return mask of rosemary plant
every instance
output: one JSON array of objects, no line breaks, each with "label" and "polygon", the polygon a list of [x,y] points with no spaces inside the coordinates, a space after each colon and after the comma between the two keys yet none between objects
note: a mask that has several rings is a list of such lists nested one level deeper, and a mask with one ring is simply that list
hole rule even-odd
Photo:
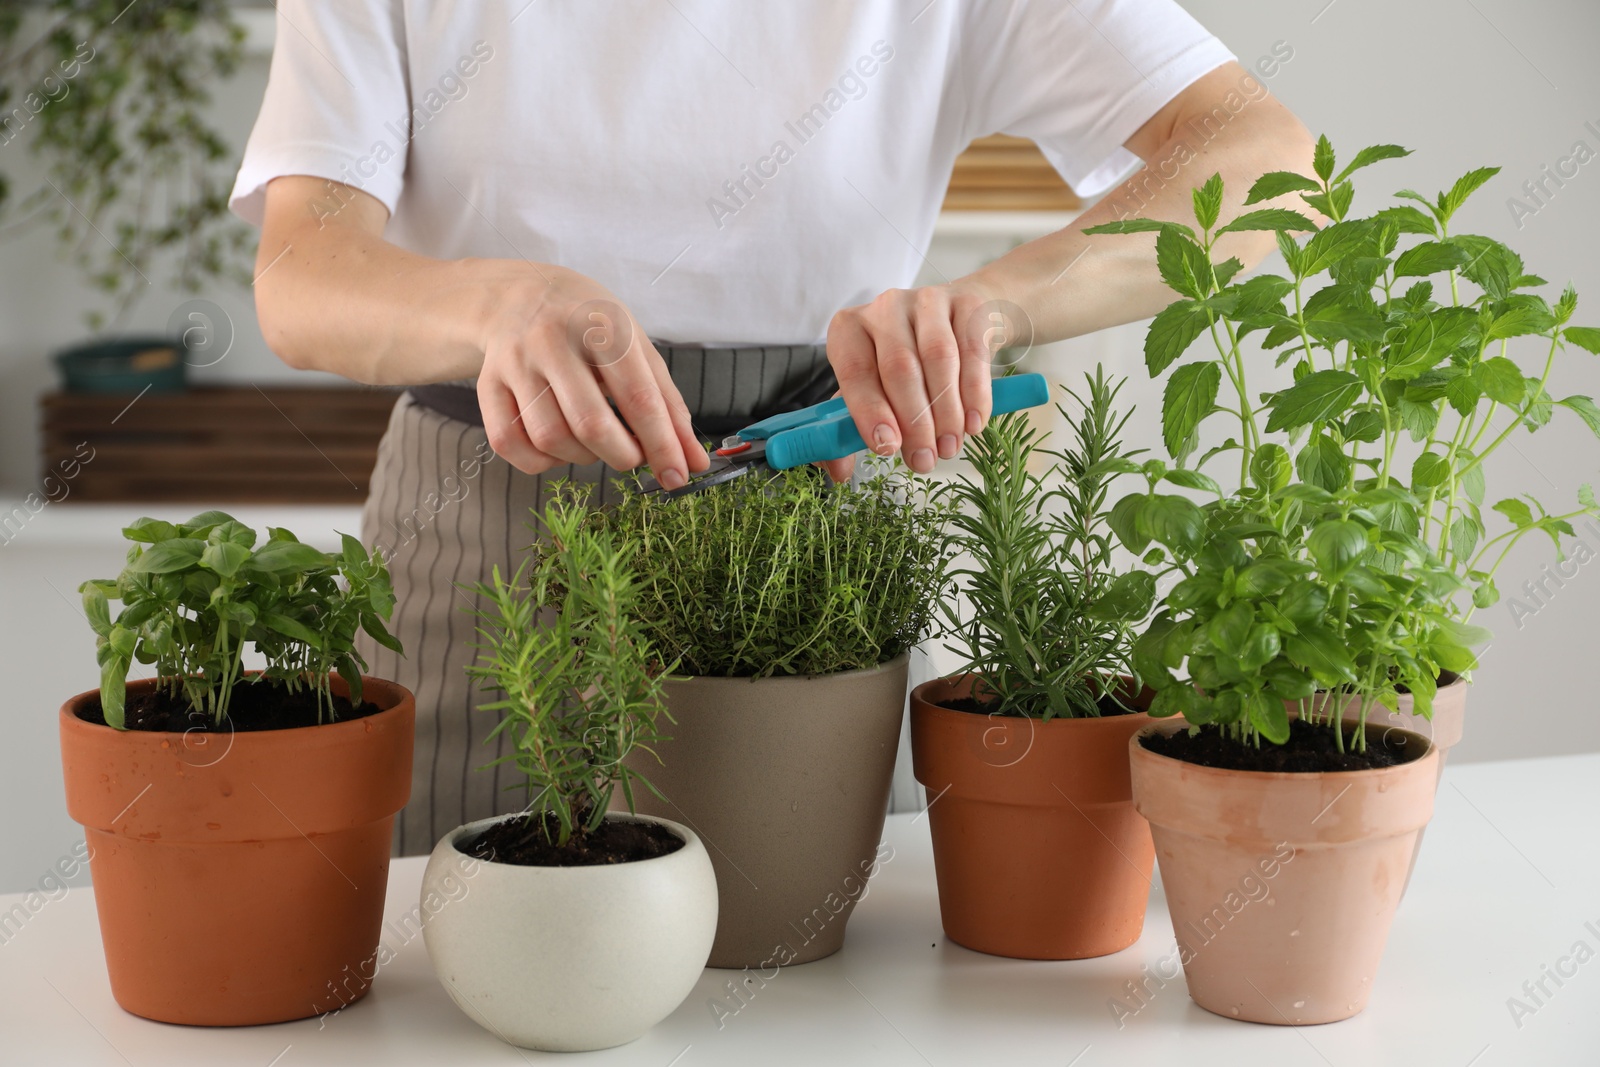
[{"label": "rosemary plant", "polygon": [[946,567],[945,511],[902,474],[881,475],[856,488],[832,486],[818,469],[789,470],[771,482],[746,478],[672,500],[634,494],[595,519],[620,542],[637,545],[636,564],[644,585],[637,606],[642,629],[663,660],[676,663],[681,673],[698,676],[822,675],[877,666],[906,652],[925,634]]},{"label": "rosemary plant", "polygon": [[[1181,577],[1135,648],[1135,664],[1160,691],[1153,713],[1183,712],[1191,723],[1216,723],[1244,741],[1287,739],[1286,700],[1308,717],[1336,720],[1347,698],[1359,700],[1362,721],[1376,705],[1394,709],[1401,691],[1427,716],[1441,674],[1469,672],[1488,632],[1464,622],[1474,609],[1496,602],[1495,573],[1512,546],[1539,530],[1561,546],[1573,517],[1598,511],[1592,489],[1580,487],[1576,509],[1551,514],[1530,497],[1504,499],[1492,506],[1509,527],[1489,537],[1484,459],[1517,433],[1538,431],[1562,407],[1600,434],[1600,409],[1585,395],[1554,399],[1547,389],[1556,359],[1570,346],[1600,354],[1600,330],[1570,325],[1578,297],[1569,286],[1553,306],[1533,291],[1545,285],[1509,247],[1488,237],[1450,232],[1452,219],[1471,194],[1498,173],[1493,167],[1470,172],[1432,200],[1403,189],[1400,203],[1363,218],[1350,216],[1356,170],[1409,153],[1392,144],[1366,148],[1341,170],[1325,137],[1317,146],[1312,175],[1271,172],[1254,183],[1246,206],[1295,194],[1328,221],[1322,226],[1297,209],[1262,207],[1219,225],[1223,183],[1215,176],[1194,194],[1195,228],[1176,222],[1132,219],[1093,228],[1092,233],[1155,232],[1161,276],[1181,297],[1153,320],[1144,349],[1151,374],[1166,374],[1204,334],[1215,352],[1178,364],[1166,378],[1163,437],[1178,470],[1147,464],[1148,490],[1119,501],[1110,518],[1123,543]],[[1214,256],[1216,238],[1240,230],[1274,231],[1289,273],[1234,281],[1242,265]],[[1246,338],[1259,331],[1262,348],[1293,369],[1293,384],[1264,394],[1251,388]],[[1202,423],[1218,414],[1230,415],[1238,430],[1187,469]],[[1240,488],[1227,493],[1198,468],[1228,452],[1238,455]],[[1511,341],[1536,338],[1543,349],[1531,375],[1511,357]],[[1206,505],[1157,490],[1164,480],[1214,496]],[[1423,238],[1401,249],[1402,234]]]},{"label": "rosemary plant", "polygon": [[[219,725],[226,719],[236,684],[244,678],[242,654],[250,644],[265,656],[267,667],[255,680],[292,692],[315,692],[320,720],[335,716],[330,674],[345,680],[353,703],[361,702],[363,661],[353,643],[359,630],[399,653],[402,647],[384,626],[395,599],[385,565],[347,534],[334,556],[300,542],[289,530],[273,527],[259,547],[257,532],[219,511],[208,511],[179,524],[144,517],[122,531],[132,543],[122,575],[114,580],[91,580],[80,587],[86,616],[97,637],[103,715],[108,725],[124,729],[126,677],[134,661],[154,665],[161,689]],[[124,604],[115,619],[109,614],[112,599]]]},{"label": "rosemary plant", "polygon": [[635,566],[636,546],[593,527],[581,490],[559,491],[541,515],[547,536],[508,582],[495,567],[491,582],[472,587],[490,606],[479,615],[479,658],[467,673],[501,698],[480,706],[503,716],[490,739],[508,732],[514,751],[498,762],[511,762],[525,778],[529,816],[558,847],[599,827],[618,784],[631,811],[634,781],[650,784],[622,762],[634,748],[650,749],[661,738],[657,718],[668,715],[661,703],[662,676],[651,669],[656,657],[649,637],[638,619],[642,589]]},{"label": "rosemary plant", "polygon": [[[965,448],[975,476],[962,475],[951,485],[953,550],[972,562],[950,572],[961,599],[941,601],[951,648],[964,656],[964,670],[975,675],[974,697],[990,705],[993,713],[1042,719],[1099,715],[1103,698],[1117,699],[1120,675],[1129,673],[1133,627],[1148,615],[1154,596],[1154,577],[1142,570],[1119,574],[1113,564],[1114,539],[1104,517],[1108,489],[1130,455],[1122,453],[1118,439],[1128,417],[1113,408],[1123,381],[1110,385],[1098,367],[1083,398],[1068,390],[1080,413],[1058,407],[1072,434],[1072,445],[1058,453],[1041,449],[1043,437],[1021,412],[995,419]],[[1030,470],[1030,458],[1037,454],[1053,460],[1043,472]]]}]

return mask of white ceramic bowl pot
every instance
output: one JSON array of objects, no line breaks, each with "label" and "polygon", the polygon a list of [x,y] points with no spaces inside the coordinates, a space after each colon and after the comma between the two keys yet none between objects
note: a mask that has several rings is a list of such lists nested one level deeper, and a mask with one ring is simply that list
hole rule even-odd
[{"label": "white ceramic bowl pot", "polygon": [[422,882],[422,899],[447,902],[431,910],[423,934],[436,974],[453,1000],[474,1021],[510,1044],[544,1051],[585,1051],[617,1046],[638,1038],[680,1006],[703,971],[715,935],[718,905],[713,867],[698,836],[682,825],[664,819],[613,813],[607,819],[657,823],[684,841],[683,847],[667,855],[639,861],[599,866],[533,867],[475,860],[457,848],[500,819],[487,819],[468,824],[446,835],[433,851]]}]

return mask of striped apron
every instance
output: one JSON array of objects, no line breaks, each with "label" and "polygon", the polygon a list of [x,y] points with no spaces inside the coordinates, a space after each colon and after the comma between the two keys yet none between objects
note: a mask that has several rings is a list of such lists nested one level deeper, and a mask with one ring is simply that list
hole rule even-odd
[{"label": "striped apron", "polygon": [[[410,802],[396,820],[396,855],[425,854],[456,825],[522,809],[527,799],[515,766],[496,762],[511,752],[507,733],[486,744],[498,715],[476,709],[501,695],[481,690],[464,672],[475,657],[476,624],[471,612],[486,606],[461,587],[487,581],[494,565],[509,575],[533,539],[531,512],[543,509],[547,487],[559,481],[595,486],[593,500],[602,505],[616,497],[615,474],[601,464],[560,466],[540,475],[525,475],[494,455],[477,420],[472,393],[459,386],[417,388],[399,399],[381,443],[361,526],[364,543],[387,558],[398,602],[389,627],[407,649],[403,658],[361,635],[358,645],[371,674],[406,685],[416,696],[416,742]],[[701,435],[717,438],[776,410],[790,410],[830,397],[835,388],[823,345],[727,349],[657,345]],[[909,774],[908,732],[904,730],[890,810],[920,807],[920,793]],[[913,685],[930,674],[925,655],[913,654]]]}]

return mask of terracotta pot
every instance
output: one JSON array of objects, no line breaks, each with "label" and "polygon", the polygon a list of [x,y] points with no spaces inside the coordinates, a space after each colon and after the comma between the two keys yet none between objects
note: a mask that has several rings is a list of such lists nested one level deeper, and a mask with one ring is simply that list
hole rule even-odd
[{"label": "terracotta pot", "polygon": [[[78,710],[99,700],[97,690],[75,696],[60,709],[60,729],[68,811],[85,828],[102,937],[114,999],[129,1012],[159,1021],[199,1025],[245,1025],[286,1021],[327,1012],[364,995],[375,972],[394,817],[409,799],[415,706],[410,692],[388,681],[364,679],[364,697],[385,710],[364,718],[306,728],[236,733],[119,731],[78,718]],[[129,684],[130,695],[153,688],[148,680]]]},{"label": "terracotta pot", "polygon": [[[1272,1024],[1299,1025],[1337,1021],[1357,1014],[1368,1001],[1419,832],[1431,817],[1439,756],[1427,738],[1409,733],[1405,740],[1422,754],[1406,763],[1378,770],[1316,773],[1245,772],[1204,767],[1156,754],[1140,744],[1144,734],[1185,729],[1184,723],[1162,722],[1148,727],[1129,741],[1135,807],[1150,821],[1167,901],[1191,997],[1203,1008],[1225,1017]],[[1376,741],[1385,727],[1369,725],[1369,738]]]},{"label": "terracotta pot", "polygon": [[430,959],[448,994],[473,1021],[512,1045],[548,1051],[585,1051],[616,1046],[638,1038],[681,1005],[702,975],[716,926],[717,898],[714,871],[698,836],[671,821],[611,813],[607,819],[661,823],[686,843],[669,855],[634,862],[582,867],[536,867],[477,861],[457,847],[499,820],[491,818],[468,824],[446,835],[434,850],[423,878],[420,909],[430,916],[423,928]]},{"label": "terracotta pot", "polygon": [[[1368,723],[1418,734],[1429,739],[1438,750],[1435,790],[1442,778],[1449,752],[1464,737],[1464,722],[1468,683],[1456,676],[1452,682],[1439,688],[1435,696],[1430,719],[1413,713],[1413,698],[1408,694],[1399,695],[1397,711],[1391,712],[1381,706],[1369,709]],[[1347,722],[1358,721],[1360,716],[1360,700],[1347,698],[1341,717]],[[1409,887],[1426,830],[1418,832],[1417,843],[1407,872],[1405,889]]]},{"label": "terracotta pot", "polygon": [[1154,853],[1148,824],[1133,808],[1127,754],[1128,737],[1152,721],[1144,713],[1043,722],[943,708],[938,702],[970,695],[971,676],[926,682],[912,693],[911,732],[915,775],[926,789],[942,923],[947,937],[965,947],[995,955],[1033,959],[1078,959],[1116,952],[1139,940],[1148,901]]},{"label": "terracotta pot", "polygon": [[642,787],[634,791],[639,812],[683,822],[703,838],[716,872],[719,900],[717,931],[709,966],[766,968],[821,959],[842,947],[848,919],[880,861],[878,852],[906,698],[908,656],[874,668],[825,676],[789,676],[760,679],[700,677],[668,680],[664,698],[675,723],[667,727],[673,739],[655,746],[661,762],[639,751],[627,761],[668,798],[661,800]]}]

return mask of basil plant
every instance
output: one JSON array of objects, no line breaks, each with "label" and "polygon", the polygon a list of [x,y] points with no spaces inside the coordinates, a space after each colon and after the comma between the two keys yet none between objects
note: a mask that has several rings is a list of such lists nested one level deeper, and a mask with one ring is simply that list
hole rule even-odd
[{"label": "basil plant", "polygon": [[[1287,741],[1289,710],[1336,728],[1345,704],[1359,700],[1360,719],[1410,693],[1416,714],[1429,715],[1438,682],[1471,670],[1488,632],[1467,620],[1498,597],[1495,576],[1511,549],[1535,531],[1550,536],[1559,551],[1575,517],[1597,512],[1593,491],[1582,486],[1575,507],[1553,512],[1529,496],[1502,499],[1488,507],[1484,461],[1518,434],[1536,432],[1560,412],[1575,415],[1600,435],[1600,410],[1587,396],[1552,397],[1551,370],[1574,349],[1600,354],[1600,330],[1571,325],[1578,298],[1570,286],[1551,305],[1515,251],[1488,237],[1452,232],[1451,222],[1468,197],[1498,171],[1474,170],[1433,199],[1405,189],[1394,204],[1367,217],[1351,217],[1354,172],[1409,152],[1393,144],[1365,148],[1340,170],[1327,138],[1318,141],[1312,175],[1270,172],[1254,183],[1245,207],[1296,195],[1311,212],[1265,205],[1222,223],[1220,175],[1193,192],[1194,225],[1134,218],[1091,228],[1087,234],[1155,232],[1160,276],[1180,297],[1152,321],[1143,347],[1151,376],[1165,377],[1162,430],[1170,460],[1140,464],[1147,487],[1115,504],[1109,519],[1122,544],[1174,582],[1134,648],[1134,666],[1159,693],[1151,712],[1217,724],[1242,742]],[[1237,280],[1243,264],[1214,254],[1219,236],[1247,230],[1274,232],[1288,272]],[[1249,384],[1265,358],[1292,369],[1292,385],[1260,393]],[[1226,420],[1234,431],[1199,455],[1201,428]],[[1237,462],[1238,488],[1224,489],[1204,468]],[[1171,486],[1203,494],[1201,504]],[[1364,748],[1365,730],[1349,739]]]}]

